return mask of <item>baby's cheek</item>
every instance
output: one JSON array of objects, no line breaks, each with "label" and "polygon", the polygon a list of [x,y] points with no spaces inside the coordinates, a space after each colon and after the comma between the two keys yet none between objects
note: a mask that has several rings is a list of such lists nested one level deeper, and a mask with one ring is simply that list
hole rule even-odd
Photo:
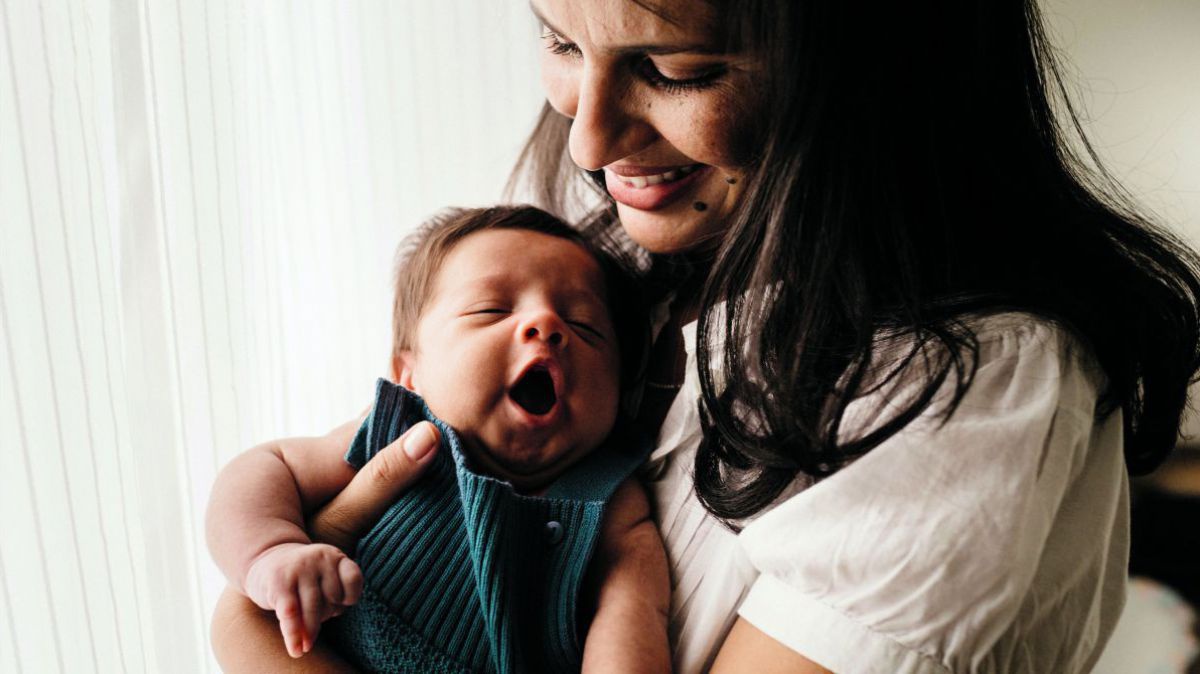
[{"label": "baby's cheek", "polygon": [[415,392],[422,397],[435,416],[456,429],[468,429],[474,426],[473,402],[472,395],[473,388],[470,381],[463,378],[464,374],[447,371],[442,371],[423,379],[414,378]]},{"label": "baby's cheek", "polygon": [[[596,402],[594,413],[600,427],[599,432],[602,438],[608,434],[616,420],[620,402],[621,391],[618,377],[605,377],[600,384],[600,389],[595,396]],[[613,362],[611,372],[616,372],[619,364]]]}]

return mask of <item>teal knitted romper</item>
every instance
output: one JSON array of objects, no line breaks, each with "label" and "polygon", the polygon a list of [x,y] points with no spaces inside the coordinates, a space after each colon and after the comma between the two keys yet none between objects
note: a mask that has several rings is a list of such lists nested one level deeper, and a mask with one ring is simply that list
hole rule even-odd
[{"label": "teal knitted romper", "polygon": [[473,473],[465,465],[460,440],[452,428],[433,416],[420,396],[380,379],[374,409],[359,430],[345,458],[357,468],[421,419],[435,423],[443,435],[441,447],[426,472],[385,514],[357,546],[355,558],[365,575],[362,600],[324,628],[341,654],[362,669],[375,672],[480,672],[497,673],[578,671],[581,664],[580,588],[599,535],[605,504],[619,484],[645,459],[648,443],[631,441],[632,434],[616,434],[554,481],[542,496],[518,495],[508,482]]}]

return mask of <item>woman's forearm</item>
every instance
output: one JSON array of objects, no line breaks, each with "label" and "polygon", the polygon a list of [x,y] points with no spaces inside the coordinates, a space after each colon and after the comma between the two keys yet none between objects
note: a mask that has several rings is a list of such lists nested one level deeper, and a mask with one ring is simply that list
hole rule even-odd
[{"label": "woman's forearm", "polygon": [[259,674],[263,672],[305,674],[351,673],[357,671],[319,641],[310,652],[303,657],[294,659],[288,655],[274,615],[260,609],[234,588],[226,588],[216,606],[211,629],[212,647],[223,672],[227,674]]}]

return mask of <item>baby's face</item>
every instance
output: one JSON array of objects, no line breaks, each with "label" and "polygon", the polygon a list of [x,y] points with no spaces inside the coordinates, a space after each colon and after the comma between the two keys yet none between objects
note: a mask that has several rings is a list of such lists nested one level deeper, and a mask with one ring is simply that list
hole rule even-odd
[{"label": "baby's face", "polygon": [[544,484],[599,444],[611,430],[617,414],[619,391],[619,352],[606,301],[604,276],[596,260],[584,249],[568,240],[527,230],[490,230],[473,233],[456,244],[443,261],[417,327],[416,350],[403,355],[399,383],[421,395],[434,413],[460,433],[471,458],[482,471],[513,482],[517,487],[534,488]]}]

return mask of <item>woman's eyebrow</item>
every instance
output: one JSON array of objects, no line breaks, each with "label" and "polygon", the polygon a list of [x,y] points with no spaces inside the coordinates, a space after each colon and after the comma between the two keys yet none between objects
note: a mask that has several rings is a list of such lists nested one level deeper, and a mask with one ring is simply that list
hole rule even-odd
[{"label": "woman's eyebrow", "polygon": [[533,2],[529,2],[529,6],[530,10],[541,23],[552,32],[562,37],[562,32],[548,21]]},{"label": "woman's eyebrow", "polygon": [[[683,45],[632,45],[619,47],[613,50],[619,53],[633,53],[653,55],[665,55],[683,53],[691,53],[703,55],[722,55],[726,53],[725,49],[716,48],[707,44],[687,44]],[[559,37],[567,37],[565,33],[549,22],[531,1],[529,6],[532,13],[546,28]]]},{"label": "woman's eyebrow", "polygon": [[665,55],[683,53],[706,55],[725,55],[725,50],[702,44],[691,44],[689,45],[635,45],[622,47],[617,51],[653,55]]}]

